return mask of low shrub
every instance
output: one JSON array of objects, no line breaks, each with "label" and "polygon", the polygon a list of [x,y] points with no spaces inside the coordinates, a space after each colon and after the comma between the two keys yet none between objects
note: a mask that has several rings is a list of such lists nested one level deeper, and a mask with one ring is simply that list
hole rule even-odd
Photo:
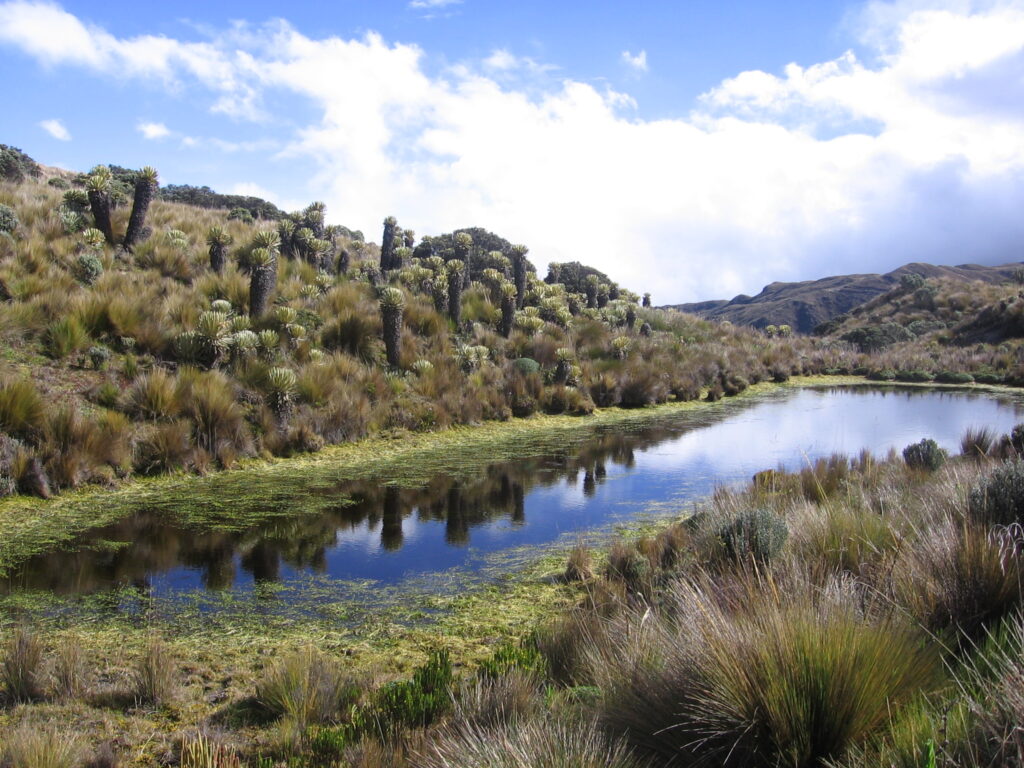
[{"label": "low shrub", "polygon": [[975,382],[975,377],[969,373],[963,372],[946,371],[939,372],[935,376],[935,381],[938,383],[961,384],[969,384]]},{"label": "low shrub", "polygon": [[0,232],[13,232],[18,228],[20,223],[14,209],[6,205],[0,204]]},{"label": "low shrub", "polygon": [[908,467],[919,470],[936,471],[945,463],[947,456],[946,451],[938,446],[934,440],[926,438],[917,443],[906,446],[903,451],[903,458]]},{"label": "low shrub", "polygon": [[90,346],[87,351],[87,355],[94,369],[99,370],[106,364],[110,357],[110,350],[103,346]]},{"label": "low shrub", "polygon": [[93,253],[86,253],[79,254],[75,266],[75,277],[85,285],[93,285],[99,279],[103,272],[103,265],[99,258]]},{"label": "low shrub", "polygon": [[728,557],[737,562],[751,561],[766,562],[777,556],[783,547],[788,536],[788,529],[785,522],[773,512],[763,509],[751,509],[740,513],[736,518],[720,529],[719,535]]},{"label": "low shrub", "polygon": [[520,643],[505,643],[500,646],[486,659],[481,662],[477,672],[480,677],[496,680],[503,678],[514,672],[518,672],[528,675],[542,675],[545,671],[545,660],[532,638]]},{"label": "low shrub", "polygon": [[515,359],[512,363],[512,366],[518,371],[525,376],[536,373],[540,370],[540,365],[535,359],[523,357]]},{"label": "low shrub", "polygon": [[968,509],[970,516],[975,520],[988,525],[1007,525],[1024,522],[1024,459],[1017,458],[1003,462],[991,474],[977,482],[969,492]]},{"label": "low shrub", "polygon": [[1000,384],[1004,382],[1005,378],[1003,375],[990,372],[980,372],[974,374],[974,381],[981,384]]},{"label": "low shrub", "polygon": [[934,375],[927,371],[921,370],[898,370],[895,377],[897,381],[924,383],[933,381]]},{"label": "low shrub", "polygon": [[383,735],[396,733],[400,728],[422,728],[430,725],[451,706],[451,687],[454,679],[452,666],[448,652],[443,650],[431,655],[426,664],[417,669],[410,680],[392,682],[378,690],[376,706],[380,716],[378,722]]}]

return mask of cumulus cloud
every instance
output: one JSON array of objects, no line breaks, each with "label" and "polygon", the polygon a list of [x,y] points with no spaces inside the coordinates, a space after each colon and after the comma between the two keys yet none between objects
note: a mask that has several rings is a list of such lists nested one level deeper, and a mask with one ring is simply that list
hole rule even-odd
[{"label": "cumulus cloud", "polygon": [[[1016,261],[1024,229],[1024,11],[1021,2],[974,6],[965,0],[942,8],[917,2],[872,6],[861,21],[861,38],[871,43],[859,56],[851,51],[831,61],[788,66],[781,72],[746,71],[711,87],[689,114],[673,119],[643,120],[630,96],[571,79],[530,83],[505,77],[518,60],[507,51],[433,75],[422,49],[370,34],[360,39],[310,38],[282,21],[224,41],[197,43],[158,37],[119,39],[53,6],[21,2],[0,4],[0,38],[50,65],[75,65],[115,77],[154,76],[171,88],[201,86],[209,90],[210,108],[257,120],[262,97],[271,91],[298,94],[317,114],[275,156],[308,160],[319,169],[303,191],[326,202],[332,219],[374,234],[388,213],[423,235],[476,224],[531,246],[531,256],[543,271],[547,261],[577,259],[596,265],[633,290],[651,290],[659,303],[755,293],[767,281],[890,269],[912,259],[951,263]],[[49,28],[62,29],[60,45],[48,43]],[[145,63],[139,52],[145,44],[157,53]]]},{"label": "cumulus cloud", "polygon": [[163,123],[149,122],[141,122],[136,126],[139,132],[146,140],[156,140],[168,137],[172,133]]},{"label": "cumulus cloud", "polygon": [[25,0],[0,3],[0,42],[16,45],[48,66],[75,65],[118,78],[138,78],[176,88],[184,87],[181,77],[194,78],[216,89],[221,94],[213,109],[232,116],[255,118],[261,115],[255,91],[246,82],[248,55],[242,51],[226,52],[213,43],[182,42],[160,35],[144,35],[123,39],[117,38],[99,27],[87,24],[55,4]]},{"label": "cumulus cloud", "polygon": [[39,126],[53,138],[62,141],[71,141],[71,135],[69,131],[59,119],[47,119],[40,122]]},{"label": "cumulus cloud", "polygon": [[647,55],[645,50],[641,50],[638,54],[633,54],[627,50],[622,52],[621,57],[624,63],[629,67],[639,72],[646,72],[648,69]]}]

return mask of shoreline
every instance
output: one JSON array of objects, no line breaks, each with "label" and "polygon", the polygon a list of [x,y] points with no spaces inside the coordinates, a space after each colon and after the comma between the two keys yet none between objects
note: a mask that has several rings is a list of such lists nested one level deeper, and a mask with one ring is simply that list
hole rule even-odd
[{"label": "shoreline", "polygon": [[[457,669],[471,669],[505,642],[516,642],[579,601],[587,589],[583,583],[562,581],[567,552],[550,550],[495,582],[430,598],[429,604],[396,605],[385,611],[370,610],[358,623],[345,625],[326,612],[320,616],[269,623],[258,615],[204,622],[201,612],[183,622],[142,615],[99,614],[67,620],[37,617],[33,624],[49,654],[71,642],[79,647],[93,669],[102,669],[106,686],[124,685],[155,636],[168,649],[188,695],[161,710],[135,708],[124,719],[123,725],[100,724],[93,708],[77,705],[72,713],[60,702],[41,702],[31,706],[34,719],[78,721],[87,731],[146,733],[129,764],[154,764],[157,746],[181,731],[224,716],[224,702],[244,701],[250,696],[266,665],[286,652],[312,646],[340,660],[346,670],[380,681],[408,675],[436,650],[447,649]],[[262,462],[213,475],[157,478],[140,484],[148,496],[263,473],[270,480],[317,474],[316,469],[340,468],[349,477],[369,476],[381,471],[381,462],[410,462],[426,453],[458,444],[478,455],[484,445],[513,453],[539,444],[526,439],[538,431],[556,441],[589,434],[600,427],[651,422],[682,412],[709,413],[790,388],[865,386],[887,388],[904,387],[1020,393],[1012,388],[972,385],[934,387],[915,383],[880,384],[855,377],[807,377],[780,384],[764,383],[715,404],[698,401],[657,406],[639,411],[606,410],[591,417],[545,417],[409,436],[405,441],[378,438],[330,448],[315,456]],[[14,600],[0,614],[0,630],[5,634],[32,613],[27,600],[21,611]],[[23,720],[27,713],[18,708],[0,709],[0,734]],[[257,742],[267,736],[262,726],[242,726],[236,732],[238,738]],[[668,514],[663,521],[647,521],[636,532],[646,535],[673,522]],[[485,458],[476,455],[474,467],[498,460],[497,449]],[[118,491],[123,495],[139,495],[140,487],[132,485]],[[607,547],[592,548],[597,563],[603,560]],[[390,449],[382,460],[368,448]],[[84,495],[92,503],[103,490]],[[38,505],[44,508],[61,501],[62,497]]]},{"label": "shoreline", "polygon": [[[583,439],[605,427],[640,426],[682,413],[711,414],[771,393],[793,388],[844,387],[899,387],[1011,393],[1021,390],[1000,385],[875,382],[859,376],[797,376],[784,383],[761,382],[736,395],[713,402],[698,400],[668,403],[635,409],[603,408],[588,416],[536,415],[529,418],[450,427],[444,431],[379,435],[353,442],[328,446],[317,453],[285,458],[243,460],[235,467],[202,475],[181,473],[131,479],[114,488],[85,486],[47,500],[16,495],[0,500],[0,577],[27,558],[64,547],[86,532],[117,523],[143,507],[175,516],[183,526],[217,529],[242,530],[269,519],[318,513],[314,495],[318,486],[334,486],[339,482],[372,479],[407,487],[427,484],[440,464],[448,474],[470,474],[489,463],[556,450],[567,442]],[[294,499],[305,492],[309,494],[309,508],[295,508]],[[232,504],[224,505],[223,498],[232,498]]]}]

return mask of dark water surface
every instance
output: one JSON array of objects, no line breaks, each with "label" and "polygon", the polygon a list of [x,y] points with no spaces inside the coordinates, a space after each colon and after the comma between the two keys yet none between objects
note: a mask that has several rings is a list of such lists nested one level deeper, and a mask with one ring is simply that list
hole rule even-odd
[{"label": "dark water surface", "polygon": [[310,584],[339,596],[353,582],[387,589],[450,572],[472,573],[512,562],[502,555],[534,553],[648,514],[681,514],[719,485],[747,481],[756,471],[781,465],[792,470],[836,451],[853,455],[866,448],[879,455],[929,436],[954,453],[967,426],[987,426],[1002,434],[1024,419],[1024,405],[1019,398],[940,389],[788,389],[726,409],[715,423],[695,425],[694,413],[678,413],[637,430],[617,427],[567,451],[492,464],[475,478],[457,481],[441,472],[426,487],[400,488],[386,485],[387,479],[345,484],[337,489],[338,505],[327,513],[274,521],[243,532],[203,531],[179,527],[163,513],[144,509],[117,524],[89,534],[69,550],[33,557],[1,585],[9,595],[41,591],[68,597],[122,593],[126,587],[162,601],[205,601],[214,593],[223,601],[270,594],[278,603],[307,593]]}]

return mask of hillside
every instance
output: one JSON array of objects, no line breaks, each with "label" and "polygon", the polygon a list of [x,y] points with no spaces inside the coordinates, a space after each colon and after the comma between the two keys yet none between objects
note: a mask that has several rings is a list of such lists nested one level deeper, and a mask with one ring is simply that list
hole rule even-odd
[{"label": "hillside", "polygon": [[4,148],[5,181],[0,184],[0,491],[47,495],[85,483],[114,484],[136,475],[224,468],[247,456],[287,456],[380,433],[442,429],[450,425],[529,416],[535,412],[588,414],[596,407],[634,406],[737,393],[753,382],[822,370],[836,361],[815,353],[813,341],[772,339],[753,330],[715,324],[687,315],[642,307],[639,298],[578,263],[563,265],[568,283],[540,280],[525,248],[477,227],[420,239],[387,216],[378,246],[341,225],[328,225],[323,203],[269,220],[198,186],[194,205],[180,201],[183,188],[159,188],[155,170],[98,167],[88,174],[50,173],[16,150]]},{"label": "hillside", "polygon": [[788,325],[798,333],[812,333],[817,326],[870,300],[897,285],[902,275],[913,272],[929,279],[944,278],[963,281],[979,280],[990,284],[1009,281],[1021,264],[986,266],[968,264],[956,266],[939,266],[922,263],[910,263],[885,274],[865,274],[843,275],[802,282],[775,282],[768,285],[756,296],[739,295],[731,300],[717,300],[677,305],[671,308],[716,320],[727,320],[733,323],[761,328],[771,325]]},{"label": "hillside", "polygon": [[1024,291],[1020,282],[989,283],[978,281],[967,282],[946,276],[928,279],[907,272],[895,287],[847,313],[838,315],[815,330],[819,335],[855,344],[862,351],[877,351],[896,344],[940,345],[946,348],[980,344],[999,344],[1024,337]]}]

